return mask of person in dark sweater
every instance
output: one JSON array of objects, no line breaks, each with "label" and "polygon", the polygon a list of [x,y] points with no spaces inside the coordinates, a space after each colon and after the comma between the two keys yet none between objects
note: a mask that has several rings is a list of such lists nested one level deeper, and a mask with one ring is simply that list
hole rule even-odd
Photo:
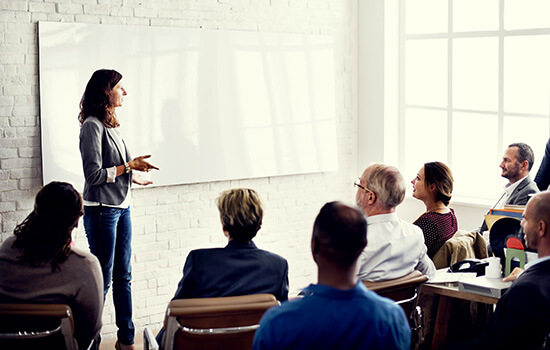
[{"label": "person in dark sweater", "polygon": [[[103,279],[99,260],[91,253],[73,246],[72,241],[72,232],[78,225],[79,220],[83,214],[82,198],[78,191],[69,183],[53,181],[46,185],[37,193],[33,210],[14,230],[14,234],[8,237],[0,246],[0,303],[67,304],[72,310],[74,322],[74,337],[79,349],[98,349],[102,323],[101,318],[103,307]],[[1,343],[0,348],[13,348],[5,343]]]}]

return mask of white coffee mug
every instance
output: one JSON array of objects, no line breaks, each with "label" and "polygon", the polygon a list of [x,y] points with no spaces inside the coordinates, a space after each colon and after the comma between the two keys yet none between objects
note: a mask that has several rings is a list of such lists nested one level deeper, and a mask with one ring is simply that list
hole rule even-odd
[{"label": "white coffee mug", "polygon": [[486,277],[489,278],[501,278],[502,276],[502,271],[500,262],[500,258],[496,257],[492,257],[487,259],[488,260],[489,264],[486,268]]}]

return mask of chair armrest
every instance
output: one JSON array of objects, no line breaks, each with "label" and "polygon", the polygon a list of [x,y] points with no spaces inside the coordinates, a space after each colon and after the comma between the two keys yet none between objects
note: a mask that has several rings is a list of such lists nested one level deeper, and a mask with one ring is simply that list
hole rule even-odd
[{"label": "chair armrest", "polygon": [[155,337],[150,329],[146,328],[144,328],[144,343],[143,341],[144,346],[144,350],[159,350],[159,345],[157,342]]}]

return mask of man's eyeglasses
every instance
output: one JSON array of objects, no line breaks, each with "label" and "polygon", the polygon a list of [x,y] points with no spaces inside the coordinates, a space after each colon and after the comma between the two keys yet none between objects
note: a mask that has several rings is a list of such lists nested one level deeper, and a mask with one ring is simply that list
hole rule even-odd
[{"label": "man's eyeglasses", "polygon": [[367,192],[375,193],[373,191],[369,189],[365,186],[361,185],[360,180],[361,179],[357,179],[354,183],[354,185],[358,187]]}]

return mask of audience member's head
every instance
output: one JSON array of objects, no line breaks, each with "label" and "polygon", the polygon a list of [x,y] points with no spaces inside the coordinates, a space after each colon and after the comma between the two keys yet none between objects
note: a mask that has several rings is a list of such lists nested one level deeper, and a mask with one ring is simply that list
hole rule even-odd
[{"label": "audience member's head", "polygon": [[358,188],[356,196],[356,200],[357,204],[367,216],[393,212],[398,205],[403,201],[406,189],[406,185],[403,177],[397,168],[387,165],[376,163],[366,168],[356,184]]},{"label": "audience member's head", "polygon": [[346,269],[352,267],[367,243],[367,225],[365,217],[358,209],[348,206],[339,202],[331,202],[324,205],[321,209],[314,223],[312,238],[312,252],[315,260],[319,266],[321,260],[342,269]]},{"label": "audience member's head", "polygon": [[220,196],[217,200],[217,204],[223,229],[229,235],[229,239],[245,243],[251,241],[255,236],[261,227],[263,215],[263,210],[261,201],[256,191],[250,189],[243,188],[239,189],[233,189],[222,192]]},{"label": "audience member's head", "polygon": [[524,143],[512,143],[507,148],[501,162],[500,167],[502,170],[501,176],[509,180],[509,183],[512,184],[529,174],[534,162],[534,154],[530,146]]},{"label": "audience member's head", "polygon": [[550,255],[550,192],[542,192],[535,195],[528,202],[523,215],[522,224],[521,222],[524,231],[526,244],[529,248],[537,251],[540,257]]},{"label": "audience member's head", "polygon": [[34,209],[21,224],[17,225],[14,232],[16,239],[13,245],[24,250],[20,260],[34,264],[38,264],[44,261],[52,260],[52,270],[58,268],[61,263],[65,261],[70,252],[71,234],[74,228],[77,227],[79,218],[83,215],[82,199],[79,193],[70,184],[62,182],[51,182],[42,188],[36,196]]},{"label": "audience member's head", "polygon": [[424,164],[423,168],[421,168],[416,177],[410,182],[414,185],[413,197],[414,197],[425,202],[428,199],[436,202],[440,202],[446,206],[448,206],[452,196],[453,186],[453,177],[451,169],[443,163],[439,162],[430,162]]}]

